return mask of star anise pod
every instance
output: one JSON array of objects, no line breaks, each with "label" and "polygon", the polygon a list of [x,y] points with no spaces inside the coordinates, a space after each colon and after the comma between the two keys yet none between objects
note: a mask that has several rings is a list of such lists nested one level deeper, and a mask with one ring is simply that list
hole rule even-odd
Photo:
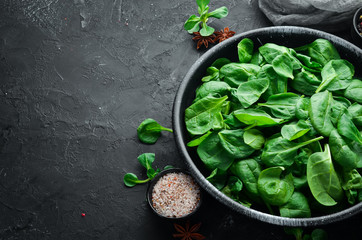
[{"label": "star anise pod", "polygon": [[219,43],[233,36],[234,34],[235,36],[235,32],[234,31],[230,31],[228,27],[224,28],[224,30],[216,31],[215,33],[216,37],[214,38],[214,42],[220,41],[219,42]]},{"label": "star anise pod", "polygon": [[215,35],[213,34],[209,36],[202,36],[199,32],[195,32],[192,34],[196,35],[192,38],[194,41],[198,41],[197,44],[197,49],[199,49],[203,44],[207,49],[209,44],[210,43],[214,43],[214,41]]},{"label": "star anise pod", "polygon": [[174,223],[174,226],[176,230],[178,233],[173,234],[173,237],[176,238],[181,238],[181,240],[202,240],[206,237],[201,234],[197,233],[201,225],[201,223],[196,224],[190,227],[190,223],[188,220],[185,225],[185,228],[178,224]]}]

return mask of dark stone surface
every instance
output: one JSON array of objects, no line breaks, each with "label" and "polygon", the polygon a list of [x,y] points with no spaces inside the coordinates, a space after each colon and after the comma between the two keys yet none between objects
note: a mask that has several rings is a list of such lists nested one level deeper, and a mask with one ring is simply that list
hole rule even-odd
[{"label": "dark stone surface", "polygon": [[[154,152],[156,156],[155,166],[160,168],[169,164],[183,168],[184,164],[177,151],[172,134],[165,132],[155,145],[145,145],[140,143],[136,135],[136,129],[142,120],[151,116],[166,127],[171,127],[171,111],[176,90],[191,65],[204,52],[195,50],[195,44],[183,28],[184,21],[192,14],[196,13],[195,0],[103,0],[1,0],[0,5],[0,239],[117,239],[134,240],[171,239],[175,231],[171,222],[160,219],[151,211],[146,201],[146,184],[127,189],[123,184],[123,174],[134,171],[140,178],[145,178],[145,172],[136,159],[142,152]],[[199,231],[209,239],[294,239],[285,234],[282,227],[259,222],[235,213],[206,194],[199,212],[190,219],[191,223],[203,222]],[[216,29],[228,26],[237,33],[271,25],[258,9],[256,0],[228,1],[212,1],[211,9],[225,5],[230,9],[229,17],[211,22]],[[357,240],[362,230],[361,215],[344,222],[323,226],[331,239],[340,239],[345,235]]]}]

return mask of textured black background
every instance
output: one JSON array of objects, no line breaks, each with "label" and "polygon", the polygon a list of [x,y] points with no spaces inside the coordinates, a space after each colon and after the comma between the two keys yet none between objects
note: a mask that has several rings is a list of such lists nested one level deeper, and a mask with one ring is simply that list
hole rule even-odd
[{"label": "textured black background", "polygon": [[[145,196],[147,185],[141,185],[130,189],[124,186],[122,179],[125,172],[134,172],[141,178],[145,178],[145,172],[136,159],[142,152],[154,152],[156,156],[155,166],[160,168],[169,164],[179,167],[185,167],[178,153],[171,133],[164,133],[155,145],[144,145],[137,140],[136,129],[142,120],[151,116],[166,127],[171,127],[172,105],[177,88],[191,65],[204,51],[197,51],[191,37],[183,28],[184,21],[191,15],[196,13],[196,5],[194,0],[8,0],[0,0],[0,239],[115,239],[134,240],[171,239],[175,231],[171,222],[159,219],[148,207]],[[234,213],[206,194],[204,202],[199,212],[190,219],[191,223],[203,223],[199,231],[209,239],[294,239],[285,234],[282,227],[259,222]],[[217,29],[228,26],[238,33],[270,25],[266,17],[259,11],[256,0],[223,0],[210,3],[211,10],[224,5],[229,8],[229,16],[220,20],[212,20],[211,25]],[[346,235],[351,239],[360,239],[362,228],[361,214],[345,222],[323,226],[331,239],[340,239]],[[348,38],[349,26],[345,26],[347,31],[338,34]]]}]

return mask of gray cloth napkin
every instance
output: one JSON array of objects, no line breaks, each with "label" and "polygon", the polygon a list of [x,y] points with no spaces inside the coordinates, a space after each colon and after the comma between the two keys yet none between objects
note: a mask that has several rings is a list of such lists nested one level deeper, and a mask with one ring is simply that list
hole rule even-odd
[{"label": "gray cloth napkin", "polygon": [[352,23],[351,20],[356,10],[362,6],[362,0],[259,0],[259,7],[261,10],[269,19],[274,25],[289,25],[309,27],[332,32],[339,31],[345,29],[349,29]]}]

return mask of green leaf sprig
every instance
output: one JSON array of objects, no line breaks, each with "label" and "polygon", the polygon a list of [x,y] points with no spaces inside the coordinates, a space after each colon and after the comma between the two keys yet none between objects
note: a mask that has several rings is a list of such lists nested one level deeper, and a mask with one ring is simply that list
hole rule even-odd
[{"label": "green leaf sprig", "polygon": [[146,119],[141,123],[137,129],[138,138],[144,143],[149,144],[153,144],[157,141],[161,134],[161,131],[167,131],[172,133],[174,131],[173,130],[162,126],[153,119],[149,118],[147,119]]},{"label": "green leaf sprig", "polygon": [[156,170],[152,168],[152,163],[154,162],[155,158],[155,154],[153,153],[143,153],[137,158],[141,165],[145,167],[147,171],[147,179],[141,180],[134,174],[133,173],[129,173],[125,174],[124,179],[124,184],[128,187],[134,187],[135,185],[145,183],[153,179],[160,171],[160,169],[156,169]]},{"label": "green leaf sprig", "polygon": [[198,10],[199,16],[194,15],[190,16],[188,20],[186,21],[184,25],[184,29],[188,31],[191,34],[195,32],[200,32],[201,37],[202,36],[209,36],[213,34],[215,30],[215,29],[207,25],[207,22],[210,17],[213,17],[219,19],[226,17],[228,14],[228,9],[224,6],[217,9],[209,13],[209,8],[208,3],[209,5],[210,0],[196,0],[196,2],[198,6]]}]

